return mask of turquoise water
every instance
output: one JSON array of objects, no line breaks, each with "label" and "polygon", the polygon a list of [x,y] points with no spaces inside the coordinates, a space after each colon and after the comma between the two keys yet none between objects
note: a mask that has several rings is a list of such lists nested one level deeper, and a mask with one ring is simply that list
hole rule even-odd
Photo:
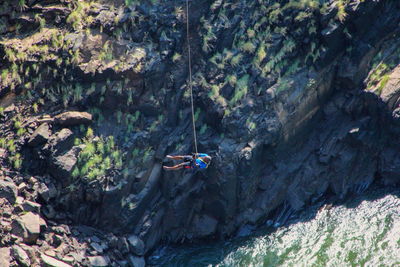
[{"label": "turquoise water", "polygon": [[250,236],[227,242],[216,242],[206,245],[187,245],[180,247],[169,247],[161,249],[148,259],[148,263],[158,266],[275,266],[400,266],[400,191],[392,192],[374,189],[367,192],[362,196],[329,208],[312,207],[300,214],[296,221],[289,222],[286,226],[275,229],[267,228],[261,229]]}]

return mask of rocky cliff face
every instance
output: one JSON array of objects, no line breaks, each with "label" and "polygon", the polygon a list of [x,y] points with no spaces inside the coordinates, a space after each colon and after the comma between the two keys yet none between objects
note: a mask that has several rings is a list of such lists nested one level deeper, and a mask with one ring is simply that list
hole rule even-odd
[{"label": "rocky cliff face", "polygon": [[[322,1],[196,1],[190,3],[190,39],[185,36],[185,1],[33,1],[8,1],[0,7],[0,98],[0,141],[2,221],[1,253],[7,264],[68,264],[104,266],[108,264],[140,266],[144,264],[143,256],[161,243],[233,236],[242,226],[259,224],[271,219],[280,224],[293,212],[326,195],[342,198],[353,193],[360,193],[376,180],[391,185],[399,182],[398,124],[399,72],[398,32],[400,4],[393,0],[369,1],[354,0]],[[193,150],[187,67],[187,43],[192,47],[197,132],[199,136],[199,150],[213,155],[212,165],[204,172],[164,172],[161,164],[173,164],[164,160],[165,154],[186,154]]]}]

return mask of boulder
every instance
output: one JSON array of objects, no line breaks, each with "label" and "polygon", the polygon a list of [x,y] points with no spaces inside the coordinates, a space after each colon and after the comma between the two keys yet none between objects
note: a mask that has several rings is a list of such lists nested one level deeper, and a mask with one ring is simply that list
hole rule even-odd
[{"label": "boulder", "polygon": [[137,255],[142,256],[144,255],[145,250],[145,246],[143,242],[140,238],[135,235],[131,235],[128,239],[129,245],[131,252]]},{"label": "boulder", "polygon": [[65,41],[67,41],[71,43],[74,50],[75,50],[81,47],[82,46],[84,37],[82,33],[71,33],[66,35],[65,36]]},{"label": "boulder", "polygon": [[53,250],[49,250],[51,249],[47,250],[44,252],[47,256],[53,257],[56,257],[56,252]]},{"label": "boulder", "polygon": [[85,258],[85,253],[83,251],[79,251],[77,252],[71,252],[69,255],[74,258],[75,261],[79,263],[83,262],[86,257]]},{"label": "boulder", "polygon": [[10,255],[10,248],[8,247],[4,247],[6,248],[0,248],[0,266],[5,267],[9,267],[10,265],[11,258]]},{"label": "boulder", "polygon": [[106,27],[104,28],[110,28],[113,23],[114,19],[116,15],[113,11],[106,10],[102,10],[98,16],[97,15],[96,20],[102,25]]},{"label": "boulder", "polygon": [[35,244],[37,239],[39,236],[41,223],[40,216],[32,212],[28,212],[15,220],[12,224],[12,233],[20,237],[22,237],[24,242],[28,244]]},{"label": "boulder", "polygon": [[26,201],[24,202],[23,202],[22,206],[24,211],[29,212],[35,212],[39,213],[40,211],[41,205],[35,202],[30,201]]},{"label": "boulder", "polygon": [[61,154],[66,151],[70,149],[73,145],[74,141],[74,137],[73,132],[69,129],[65,128],[54,134],[51,138],[51,145],[55,155]]},{"label": "boulder", "polygon": [[81,112],[71,111],[69,112],[65,112],[56,116],[55,119],[55,123],[56,123],[63,126],[73,126],[83,124],[90,124],[92,121],[92,116],[91,114],[86,112]]},{"label": "boulder", "polygon": [[[62,17],[63,20],[69,12],[69,10],[67,7],[57,6],[43,6],[45,7],[41,7],[42,12],[45,19],[49,21],[54,21],[57,23],[59,23]],[[37,4],[35,7],[38,8],[39,8]]]},{"label": "boulder", "polygon": [[103,246],[96,242],[92,242],[91,244],[90,242],[91,247],[97,252],[99,253],[103,253]]},{"label": "boulder", "polygon": [[23,182],[19,184],[17,188],[18,190],[19,195],[21,195],[24,190],[26,190],[27,186],[28,185],[24,182]]},{"label": "boulder", "polygon": [[99,267],[108,266],[110,261],[109,262],[109,258],[106,256],[90,256],[92,257],[88,257],[90,264],[90,266],[97,267]]},{"label": "boulder", "polygon": [[49,183],[51,184],[40,183],[38,191],[39,195],[42,197],[45,202],[49,202],[50,199],[56,197],[57,195],[57,190],[54,185],[55,184]]},{"label": "boulder", "polygon": [[40,256],[43,263],[42,267],[43,266],[52,267],[71,267],[71,265],[65,263],[52,257],[48,256],[44,254],[40,254],[42,255]]},{"label": "boulder", "polygon": [[68,256],[64,256],[62,259],[63,262],[67,263],[72,265],[73,264],[75,260],[74,257],[70,256],[66,255]]},{"label": "boulder", "polygon": [[12,248],[12,252],[13,256],[21,266],[28,267],[31,265],[31,262],[28,255],[20,246],[16,245],[15,244]]},{"label": "boulder", "polygon": [[[381,99],[388,105],[389,109],[394,110],[398,105],[400,94],[400,66],[397,66],[388,77],[387,79],[388,79],[380,95]],[[377,87],[379,87],[382,82],[378,83]]]},{"label": "boulder", "polygon": [[53,157],[52,156],[50,164],[51,166],[50,173],[56,178],[60,179],[65,180],[66,184],[68,182],[71,175],[71,173],[77,161],[77,157],[79,153],[81,150],[81,148],[76,146],[64,154]]},{"label": "boulder", "polygon": [[145,262],[144,257],[140,257],[132,256],[133,255],[129,256],[129,263],[131,267],[145,267]]},{"label": "boulder", "polygon": [[11,204],[14,204],[16,200],[17,196],[17,187],[10,178],[5,178],[4,180],[0,180],[0,198],[4,198],[8,200]]},{"label": "boulder", "polygon": [[33,132],[28,141],[28,145],[32,147],[34,147],[43,144],[47,142],[51,135],[51,131],[48,124],[47,123],[43,123]]}]

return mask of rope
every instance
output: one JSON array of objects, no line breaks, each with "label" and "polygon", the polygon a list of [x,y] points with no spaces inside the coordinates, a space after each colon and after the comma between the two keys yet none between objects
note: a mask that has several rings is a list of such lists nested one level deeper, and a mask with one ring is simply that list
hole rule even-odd
[{"label": "rope", "polygon": [[193,129],[194,145],[196,154],[198,153],[197,144],[196,128],[195,124],[194,107],[193,95],[192,80],[191,58],[191,51],[189,37],[189,0],[186,0],[186,17],[187,21],[186,26],[188,53],[188,60],[189,80],[189,85],[191,100],[192,123]]}]

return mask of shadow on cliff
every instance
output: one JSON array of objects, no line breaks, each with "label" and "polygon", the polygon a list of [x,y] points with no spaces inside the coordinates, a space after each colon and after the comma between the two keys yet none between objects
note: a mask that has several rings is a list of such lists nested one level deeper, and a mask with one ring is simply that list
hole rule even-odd
[{"label": "shadow on cliff", "polygon": [[[390,194],[400,197],[400,193],[392,188],[399,182],[400,164],[400,159],[395,138],[399,130],[396,119],[392,118],[391,113],[381,99],[370,93],[361,91],[356,93],[350,97],[343,99],[345,93],[339,92],[333,97],[331,103],[342,103],[339,108],[334,108],[328,103],[325,109],[315,122],[304,140],[281,155],[277,154],[275,161],[284,162],[287,176],[281,173],[282,180],[288,182],[286,199],[264,217],[256,223],[262,226],[256,230],[256,226],[250,223],[244,225],[236,232],[236,236],[230,241],[216,241],[203,240],[198,243],[158,248],[149,259],[151,266],[213,266],[221,262],[232,252],[246,246],[253,239],[270,235],[279,227],[284,227],[313,220],[322,209],[330,209],[334,206],[344,206],[348,208],[355,208],[364,201],[372,201]],[[301,198],[299,193],[290,193],[300,191],[312,185],[306,178],[304,184],[298,183],[290,189],[289,184],[293,182],[291,168],[295,168],[299,175],[306,176],[310,174],[312,178],[326,181],[321,189],[316,191],[322,193]],[[316,172],[300,171],[319,167],[321,169]],[[302,160],[298,168],[299,157]],[[259,207],[256,202],[253,207]]]}]

